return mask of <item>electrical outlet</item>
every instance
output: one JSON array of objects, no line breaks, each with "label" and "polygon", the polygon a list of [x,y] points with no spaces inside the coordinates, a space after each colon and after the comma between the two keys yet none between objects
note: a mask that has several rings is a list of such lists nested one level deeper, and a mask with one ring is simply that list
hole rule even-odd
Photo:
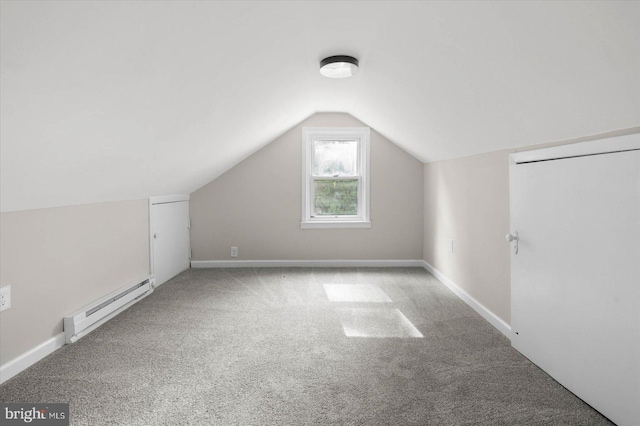
[{"label": "electrical outlet", "polygon": [[233,257],[238,257],[238,247],[231,246],[231,252],[230,256]]},{"label": "electrical outlet", "polygon": [[453,245],[453,239],[450,239],[449,242],[449,250],[452,254],[454,250]]},{"label": "electrical outlet", "polygon": [[10,308],[11,306],[11,288],[10,286],[7,286],[0,288],[0,311],[3,311]]}]

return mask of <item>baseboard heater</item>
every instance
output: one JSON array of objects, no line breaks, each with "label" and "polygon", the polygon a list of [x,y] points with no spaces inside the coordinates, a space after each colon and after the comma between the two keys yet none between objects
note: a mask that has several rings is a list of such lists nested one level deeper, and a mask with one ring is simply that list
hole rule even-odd
[{"label": "baseboard heater", "polygon": [[148,276],[142,280],[126,286],[104,297],[69,316],[64,317],[64,328],[66,343],[68,344],[73,343],[109,320],[135,303],[153,292],[153,286],[154,280],[153,276]]}]

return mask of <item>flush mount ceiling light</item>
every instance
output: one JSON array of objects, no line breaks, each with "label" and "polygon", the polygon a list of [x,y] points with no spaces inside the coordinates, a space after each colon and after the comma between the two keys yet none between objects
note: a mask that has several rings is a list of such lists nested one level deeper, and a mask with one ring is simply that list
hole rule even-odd
[{"label": "flush mount ceiling light", "polygon": [[350,56],[338,55],[340,56],[333,56],[323,59],[320,63],[320,72],[323,76],[331,78],[344,78],[354,76],[358,71],[358,60]]}]

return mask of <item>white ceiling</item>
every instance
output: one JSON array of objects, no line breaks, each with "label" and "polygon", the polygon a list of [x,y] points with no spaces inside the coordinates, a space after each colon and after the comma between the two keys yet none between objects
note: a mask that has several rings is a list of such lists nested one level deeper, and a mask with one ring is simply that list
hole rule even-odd
[{"label": "white ceiling", "polygon": [[[1,208],[6,211],[141,198],[156,195],[193,192],[311,114],[322,111],[349,112],[421,160],[432,161],[607,132],[640,125],[640,2],[237,2],[13,2],[1,2]],[[324,79],[318,72],[319,59],[334,54],[352,54],[360,59],[360,73],[350,80]]]}]

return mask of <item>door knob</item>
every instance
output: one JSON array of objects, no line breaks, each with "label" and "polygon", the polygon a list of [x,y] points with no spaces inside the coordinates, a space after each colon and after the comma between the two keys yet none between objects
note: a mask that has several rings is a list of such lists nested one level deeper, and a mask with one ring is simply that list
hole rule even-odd
[{"label": "door knob", "polygon": [[153,236],[155,240],[156,239],[157,239],[159,235],[156,233],[155,232]]},{"label": "door knob", "polygon": [[506,241],[509,242],[515,242],[514,247],[514,254],[517,254],[518,252],[518,246],[519,238],[517,230],[516,232],[515,230],[514,234],[508,233],[506,236]]}]

